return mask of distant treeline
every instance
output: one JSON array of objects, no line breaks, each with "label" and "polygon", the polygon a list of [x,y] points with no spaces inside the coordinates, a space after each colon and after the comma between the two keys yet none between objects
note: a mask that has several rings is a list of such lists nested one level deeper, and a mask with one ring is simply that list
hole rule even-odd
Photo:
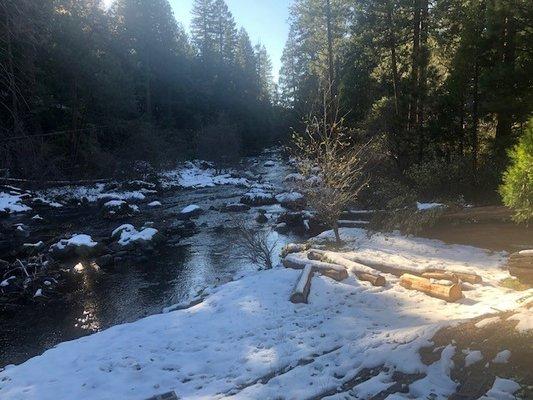
[{"label": "distant treeline", "polygon": [[385,178],[372,188],[382,200],[394,195],[401,183],[418,191],[418,195],[430,198],[446,195],[456,199],[459,194],[488,197],[488,193],[494,194],[508,160],[507,152],[523,133],[533,110],[533,1],[526,0],[293,0],[291,8],[290,31],[284,54],[280,82],[283,103],[295,111],[294,115],[304,115],[313,107],[317,91],[324,91],[331,82],[331,92],[338,97],[342,113],[362,140],[374,139],[385,162],[381,163]]},{"label": "distant treeline", "polygon": [[100,0],[0,0],[0,168],[9,169],[12,175],[39,178],[58,176],[106,176],[133,161],[161,162],[190,157],[200,157],[229,162],[245,152],[252,152],[269,143],[286,130],[281,126],[282,109],[277,106],[276,91],[272,78],[272,66],[264,45],[253,46],[246,31],[237,29],[234,19],[223,0],[198,0],[194,2],[192,28],[190,37],[175,19],[168,0],[116,0],[108,11]]}]

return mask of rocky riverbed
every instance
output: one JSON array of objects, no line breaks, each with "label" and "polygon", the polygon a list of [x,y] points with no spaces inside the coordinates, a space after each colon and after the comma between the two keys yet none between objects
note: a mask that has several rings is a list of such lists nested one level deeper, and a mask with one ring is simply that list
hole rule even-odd
[{"label": "rocky riverbed", "polygon": [[0,187],[0,309],[0,346],[3,350],[0,356],[0,366],[12,363],[19,363],[63,341],[83,336],[119,323],[129,322],[179,303],[187,303],[211,288],[250,272],[250,263],[244,258],[235,221],[245,220],[252,229],[269,231],[279,247],[299,236],[315,233],[322,228],[314,223],[310,212],[302,210],[302,197],[290,187],[297,177],[279,150],[269,150],[257,157],[243,159],[239,165],[221,172],[211,164],[199,161],[182,164],[172,170],[133,181],[100,183],[92,185],[56,186],[38,190],[13,185]]}]

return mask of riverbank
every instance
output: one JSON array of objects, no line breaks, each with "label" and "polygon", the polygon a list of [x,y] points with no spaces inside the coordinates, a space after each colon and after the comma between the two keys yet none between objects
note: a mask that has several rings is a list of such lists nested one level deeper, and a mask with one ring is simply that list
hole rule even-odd
[{"label": "riverbank", "polygon": [[[389,234],[368,235],[361,229],[343,229],[341,233],[349,248],[400,265],[471,268],[483,277],[483,282],[472,286],[457,303],[448,303],[399,286],[396,277],[388,274],[386,287],[374,287],[350,274],[348,280],[337,282],[323,276],[314,276],[308,304],[291,304],[288,297],[300,272],[279,267],[260,272],[221,286],[199,304],[187,309],[149,317],[130,324],[120,325],[87,337],[63,344],[21,365],[8,367],[0,375],[0,394],[3,399],[119,398],[138,400],[173,390],[182,398],[281,398],[292,399],[337,398],[341,395],[373,398],[395,386],[389,394],[398,399],[407,394],[416,398],[445,398],[457,391],[458,385],[451,377],[457,350],[452,337],[441,352],[427,365],[420,359],[419,351],[432,345],[432,338],[441,328],[497,312],[522,310],[516,321],[523,329],[521,334],[531,335],[531,312],[524,308],[533,296],[532,290],[519,292],[500,287],[499,282],[509,274],[502,268],[506,255],[466,246],[447,245],[439,241]],[[319,235],[318,240],[331,238],[332,232]],[[397,386],[400,377],[409,384]],[[514,362],[512,353],[505,362]],[[495,362],[485,356],[488,365]]]}]

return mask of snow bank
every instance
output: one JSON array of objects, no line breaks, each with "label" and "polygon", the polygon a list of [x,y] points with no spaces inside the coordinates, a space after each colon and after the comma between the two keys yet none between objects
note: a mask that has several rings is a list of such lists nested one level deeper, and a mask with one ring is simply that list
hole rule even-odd
[{"label": "snow bank", "polygon": [[31,210],[31,208],[21,203],[22,197],[20,194],[13,194],[5,192],[0,192],[0,212],[15,213],[23,212]]},{"label": "snow bank", "polygon": [[217,174],[216,170],[212,168],[201,168],[212,164],[202,161],[187,162],[185,165],[177,169],[165,172],[160,175],[161,184],[163,188],[172,188],[176,187],[189,188],[197,188],[212,187],[218,185],[241,185],[248,186],[250,182],[246,179],[233,177],[231,173],[221,174]]},{"label": "snow bank", "polygon": [[[386,365],[389,369],[353,388],[353,393],[374,394],[389,386],[395,371],[412,374],[422,373],[427,375],[410,386],[410,393],[402,394],[405,398],[445,398],[457,388],[450,376],[455,348],[451,344],[443,350],[440,360],[428,366],[422,363],[417,350],[431,344],[430,339],[439,328],[494,311],[516,309],[526,293],[511,291],[486,281],[465,292],[465,298],[456,303],[448,303],[401,287],[396,277],[386,274],[388,286],[374,287],[351,276],[341,283],[322,276],[313,277],[308,304],[291,304],[288,299],[301,271],[276,268],[257,273],[219,287],[201,303],[187,309],[149,317],[130,324],[119,325],[96,334],[63,344],[18,366],[11,366],[0,372],[0,398],[4,400],[131,399],[139,400],[174,390],[180,398],[255,399],[279,398],[294,399],[310,398],[338,388],[355,377],[364,369]],[[379,259],[411,265],[471,266],[482,271],[484,278],[498,275],[500,255],[467,246],[450,246],[438,241],[391,235],[366,236],[363,230],[343,229],[340,234],[350,239],[353,247]],[[504,385],[497,381],[493,389],[502,391]]]},{"label": "snow bank", "polygon": [[112,238],[118,238],[118,243],[123,246],[130,245],[139,242],[147,242],[152,240],[157,234],[159,230],[152,228],[145,228],[140,231],[136,230],[134,226],[130,224],[124,224],[116,228],[112,233]]},{"label": "snow bank", "polygon": [[64,186],[46,189],[38,192],[41,196],[55,198],[61,198],[67,200],[74,200],[79,201],[84,198],[91,202],[95,202],[101,199],[118,200],[144,200],[146,197],[142,190],[125,191],[109,190],[111,191],[106,190],[106,185],[102,183],[90,186]]}]

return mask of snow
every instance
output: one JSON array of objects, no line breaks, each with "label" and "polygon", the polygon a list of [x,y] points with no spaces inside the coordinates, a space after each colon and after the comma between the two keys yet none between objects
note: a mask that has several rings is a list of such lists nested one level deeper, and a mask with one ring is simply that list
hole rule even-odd
[{"label": "snow", "polygon": [[162,206],[162,203],[159,201],[155,201],[148,203],[148,206],[151,207],[158,207]]},{"label": "snow", "polygon": [[33,219],[31,220],[43,220],[43,218],[38,214],[37,214],[31,218]]},{"label": "snow", "polygon": [[23,212],[31,210],[31,208],[21,203],[22,195],[18,194],[12,194],[5,192],[0,192],[0,212],[16,213]]},{"label": "snow", "polygon": [[518,332],[523,333],[533,330],[533,310],[526,309],[508,318],[508,320],[517,320],[519,321],[515,328]]},{"label": "snow", "polygon": [[69,200],[75,200],[80,201],[84,198],[91,202],[95,202],[101,199],[118,200],[144,200],[146,197],[142,190],[128,191],[118,191],[114,190],[110,191],[106,191],[106,185],[102,183],[100,183],[90,186],[65,186],[50,188],[37,192],[42,197],[61,198]]},{"label": "snow", "polygon": [[494,363],[501,364],[507,364],[511,356],[511,351],[507,350],[503,350],[497,354],[493,360]]},{"label": "snow", "polygon": [[189,188],[198,188],[211,187],[219,185],[239,185],[248,186],[249,184],[248,180],[244,178],[239,178],[233,177],[231,173],[217,174],[216,170],[212,168],[201,168],[202,164],[206,165],[206,162],[197,160],[197,161],[187,163],[183,166],[160,174],[161,184],[162,187],[167,189],[176,187]]},{"label": "snow", "polygon": [[[431,344],[431,337],[441,328],[493,312],[495,307],[503,311],[518,309],[522,298],[533,291],[515,292],[498,286],[497,281],[506,272],[499,268],[505,257],[501,254],[466,246],[451,246],[439,241],[391,234],[368,235],[362,229],[341,229],[341,236],[355,252],[361,251],[377,260],[413,267],[441,266],[477,269],[486,281],[465,292],[465,298],[455,303],[448,303],[402,287],[393,275],[385,274],[389,284],[383,287],[374,287],[351,276],[341,283],[320,275],[313,277],[308,304],[291,304],[288,299],[301,271],[279,268],[258,272],[214,289],[202,302],[190,308],[152,316],[62,344],[18,366],[9,366],[0,372],[0,399],[5,400],[62,400],[79,398],[102,399],[142,399],[174,390],[181,399],[272,399],[281,396],[287,399],[311,398],[338,388],[355,377],[364,369],[385,366],[389,368],[375,377],[357,385],[350,392],[362,398],[376,394],[388,387],[395,372],[427,374],[410,386],[409,393],[392,395],[387,399],[414,398],[444,399],[456,390],[456,383],[449,377],[456,348],[450,344],[444,348],[439,360],[430,365],[422,363],[418,350]],[[497,381],[487,396],[510,389],[505,382]],[[321,239],[333,237],[332,231],[321,235]]]},{"label": "snow", "polygon": [[43,297],[42,290],[40,287],[39,289],[37,289],[33,297],[35,298],[39,297]]},{"label": "snow", "polygon": [[423,203],[417,202],[417,209],[420,211],[446,207],[444,204],[440,203]]},{"label": "snow", "polygon": [[95,247],[98,243],[92,240],[91,236],[84,234],[75,234],[69,239],[62,239],[58,242],[52,245],[51,248],[56,248],[60,250],[64,249],[67,247],[83,247],[81,246],[90,247]]},{"label": "snow", "polygon": [[296,202],[301,201],[305,198],[304,197],[301,193],[297,192],[290,192],[286,193],[282,193],[278,195],[275,196],[276,200],[281,203],[290,202]]},{"label": "snow", "polygon": [[196,212],[201,210],[201,207],[197,205],[190,205],[185,207],[181,210],[181,214],[188,214]]},{"label": "snow", "polygon": [[481,351],[476,350],[474,351],[469,351],[465,358],[465,367],[468,367],[482,360],[483,360],[483,356],[481,352]]},{"label": "snow", "polygon": [[276,165],[276,164],[273,160],[270,160],[266,161],[263,165],[266,167],[272,167]]},{"label": "snow", "polygon": [[128,203],[122,200],[112,200],[107,202],[104,205],[105,208],[119,208]]},{"label": "snow", "polygon": [[514,393],[520,389],[520,385],[513,381],[513,380],[496,377],[495,381],[492,388],[482,397],[478,400],[514,400],[515,398]]},{"label": "snow", "polygon": [[112,237],[119,237],[118,243],[123,246],[129,245],[138,242],[144,242],[151,241],[155,236],[158,232],[158,230],[153,228],[145,228],[140,231],[136,230],[134,226],[130,224],[124,224],[116,228],[112,233]]}]

